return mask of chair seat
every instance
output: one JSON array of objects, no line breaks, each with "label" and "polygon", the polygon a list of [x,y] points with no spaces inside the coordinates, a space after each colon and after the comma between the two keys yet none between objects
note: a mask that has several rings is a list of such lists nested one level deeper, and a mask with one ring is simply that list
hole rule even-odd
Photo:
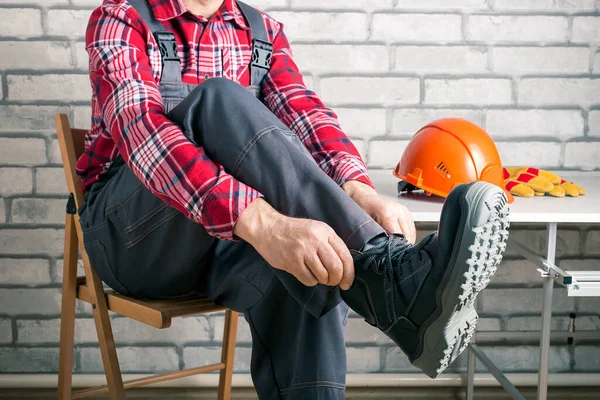
[{"label": "chair seat", "polygon": [[[136,320],[155,327],[161,329],[170,327],[172,318],[177,317],[207,313],[226,310],[226,308],[215,304],[209,298],[202,296],[191,296],[165,300],[149,300],[139,299],[122,295],[112,290],[107,290],[105,293],[108,309],[119,314]],[[79,277],[77,283],[77,298],[85,302],[92,304],[93,300],[92,292],[86,284],[86,277]]]}]

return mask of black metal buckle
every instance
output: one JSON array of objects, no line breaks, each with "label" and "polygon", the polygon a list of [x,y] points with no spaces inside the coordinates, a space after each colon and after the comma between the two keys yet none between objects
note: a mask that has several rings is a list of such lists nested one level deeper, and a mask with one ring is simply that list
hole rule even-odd
[{"label": "black metal buckle", "polygon": [[273,46],[271,43],[258,39],[253,39],[252,50],[252,59],[251,66],[255,67],[254,66],[269,70],[270,68],[270,64],[273,52]]},{"label": "black metal buckle", "polygon": [[169,32],[157,32],[155,35],[159,48],[162,57],[163,63],[167,61],[180,61],[177,50],[177,44],[174,33]]}]

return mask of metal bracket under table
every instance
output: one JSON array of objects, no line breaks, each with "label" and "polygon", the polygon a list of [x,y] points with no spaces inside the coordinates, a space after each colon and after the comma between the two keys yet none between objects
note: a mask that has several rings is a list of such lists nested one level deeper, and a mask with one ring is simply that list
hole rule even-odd
[{"label": "metal bracket under table", "polygon": [[[545,259],[537,255],[527,247],[509,238],[511,242],[524,257],[539,267],[543,280],[543,302],[540,345],[540,351],[538,381],[538,400],[546,400],[548,388],[548,367],[551,333],[552,302],[553,290],[555,281],[566,287],[569,296],[600,297],[600,271],[564,271],[555,265],[556,254],[557,222],[547,223],[547,250]],[[523,396],[516,388],[477,345],[473,343],[469,346],[468,353],[467,382],[467,400],[473,400],[474,388],[474,374],[476,357],[477,358],[515,400],[524,400]],[[527,337],[526,333],[508,332],[499,332],[494,335],[498,338],[505,338],[510,339]],[[573,336],[579,336],[574,332],[569,334]]]}]

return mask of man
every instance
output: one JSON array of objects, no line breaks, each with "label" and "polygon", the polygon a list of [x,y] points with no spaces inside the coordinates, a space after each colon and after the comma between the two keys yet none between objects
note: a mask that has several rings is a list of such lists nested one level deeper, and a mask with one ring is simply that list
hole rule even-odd
[{"label": "man", "polygon": [[415,247],[415,228],[409,211],[399,203],[386,201],[375,193],[361,158],[338,124],[336,116],[303,84],[281,24],[236,0],[107,0],[91,16],[86,38],[93,92],[92,128],[77,168],[84,181],[86,201],[80,212],[87,252],[100,277],[115,290],[132,296],[164,298],[203,293],[222,305],[244,313],[253,335],[251,371],[260,399],[343,399],[345,386],[345,352],[343,332],[349,306],[392,338],[418,367],[434,378],[468,345],[477,317],[473,307],[475,297],[487,284],[501,258],[506,238],[507,207],[502,190],[486,183],[458,186],[446,200],[438,233],[430,234]]}]

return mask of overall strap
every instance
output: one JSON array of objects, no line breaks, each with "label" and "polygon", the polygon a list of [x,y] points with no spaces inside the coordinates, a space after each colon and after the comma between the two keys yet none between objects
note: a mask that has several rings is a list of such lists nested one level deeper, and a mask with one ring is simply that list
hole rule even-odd
[{"label": "overall strap", "polygon": [[252,37],[252,58],[250,66],[251,86],[255,86],[260,87],[262,81],[270,69],[270,65],[273,52],[273,46],[268,37],[266,27],[262,15],[256,9],[241,1],[237,1],[244,16],[250,26]]},{"label": "overall strap", "polygon": [[162,24],[156,19],[147,0],[129,0],[130,5],[137,11],[152,32],[158,44],[163,66],[162,67],[161,82],[182,82],[182,78],[180,60],[177,50],[177,45],[175,35],[171,32],[166,31]]}]

